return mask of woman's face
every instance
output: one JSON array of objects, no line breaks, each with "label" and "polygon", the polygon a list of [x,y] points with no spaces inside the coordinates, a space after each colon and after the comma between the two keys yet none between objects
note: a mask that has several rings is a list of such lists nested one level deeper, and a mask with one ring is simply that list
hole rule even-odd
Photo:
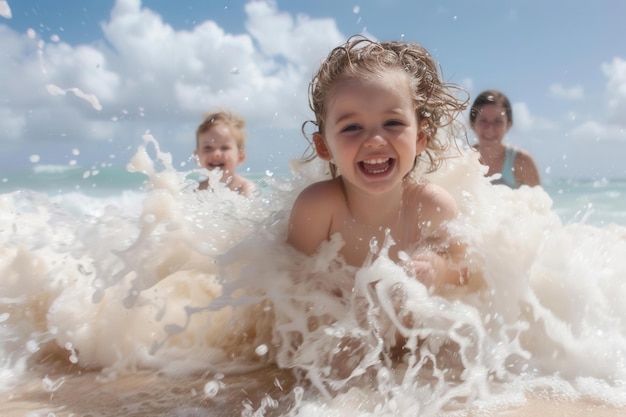
[{"label": "woman's face", "polygon": [[481,143],[490,143],[501,142],[512,124],[508,119],[505,108],[498,104],[487,104],[479,109],[475,120],[471,126]]}]

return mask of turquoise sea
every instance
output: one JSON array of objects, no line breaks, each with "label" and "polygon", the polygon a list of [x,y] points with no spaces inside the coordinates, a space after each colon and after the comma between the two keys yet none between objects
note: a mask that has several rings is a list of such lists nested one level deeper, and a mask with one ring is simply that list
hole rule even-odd
[{"label": "turquoise sea", "polygon": [[[109,166],[104,167],[48,166],[34,166],[33,169],[0,174],[0,194],[22,190],[28,190],[53,195],[76,193],[91,197],[112,197],[130,192],[143,192],[145,183],[149,178],[143,174],[129,171],[124,167]],[[613,223],[626,226],[626,179],[544,178],[543,187],[553,201],[553,209],[560,216],[564,223],[579,222],[600,226]],[[246,176],[263,184],[266,173],[248,173]],[[190,179],[197,178],[197,175],[189,174]],[[291,178],[290,174],[282,174],[286,178]]]}]

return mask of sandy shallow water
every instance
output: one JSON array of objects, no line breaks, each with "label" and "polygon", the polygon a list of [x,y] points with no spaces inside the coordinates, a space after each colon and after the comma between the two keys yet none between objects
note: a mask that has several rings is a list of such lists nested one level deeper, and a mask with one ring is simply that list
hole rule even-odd
[{"label": "sandy shallow water", "polygon": [[[284,416],[295,403],[294,395],[290,388],[296,380],[290,371],[269,368],[240,375],[219,377],[219,391],[215,393],[205,391],[206,382],[215,381],[214,375],[181,378],[149,373],[141,373],[119,376],[109,381],[102,381],[99,372],[78,370],[72,366],[61,367],[48,364],[37,364],[29,374],[39,376],[0,395],[0,415],[6,417],[69,417],[156,416],[197,417],[204,416],[217,417],[240,416]],[[530,397],[523,406],[488,412],[467,411],[467,417],[497,416],[520,417],[551,416],[576,417],[580,416],[615,417],[626,415],[626,409],[619,409],[585,401],[567,401],[546,398]],[[349,417],[357,404],[334,404],[328,415]],[[42,382],[46,377],[57,384],[46,384]]]}]

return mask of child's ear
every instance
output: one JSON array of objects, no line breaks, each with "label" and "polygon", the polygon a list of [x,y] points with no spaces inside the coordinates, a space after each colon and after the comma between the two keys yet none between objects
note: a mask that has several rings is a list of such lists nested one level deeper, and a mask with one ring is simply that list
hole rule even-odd
[{"label": "child's ear", "polygon": [[325,161],[329,161],[332,157],[324,139],[324,138],[320,132],[314,132],[313,135],[313,145],[315,145],[315,152],[319,157]]},{"label": "child's ear", "polygon": [[315,150],[319,158],[323,160],[329,161],[332,157],[321,133],[316,132],[312,135]]},{"label": "child's ear", "polygon": [[419,122],[417,138],[417,154],[421,153],[423,149],[425,149],[427,145],[429,140],[428,126],[429,122],[425,119]]},{"label": "child's ear", "polygon": [[238,165],[243,163],[244,162],[246,158],[246,154],[244,150],[240,150],[239,153],[238,161]]}]

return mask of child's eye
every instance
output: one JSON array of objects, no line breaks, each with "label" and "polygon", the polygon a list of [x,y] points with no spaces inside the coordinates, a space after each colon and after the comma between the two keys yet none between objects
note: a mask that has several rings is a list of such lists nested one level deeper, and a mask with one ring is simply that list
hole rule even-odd
[{"label": "child's eye", "polygon": [[386,126],[400,126],[404,125],[404,123],[398,120],[390,120],[385,123]]},{"label": "child's eye", "polygon": [[360,129],[360,126],[353,124],[351,125],[349,125],[341,129],[341,132],[346,132],[355,131]]}]

